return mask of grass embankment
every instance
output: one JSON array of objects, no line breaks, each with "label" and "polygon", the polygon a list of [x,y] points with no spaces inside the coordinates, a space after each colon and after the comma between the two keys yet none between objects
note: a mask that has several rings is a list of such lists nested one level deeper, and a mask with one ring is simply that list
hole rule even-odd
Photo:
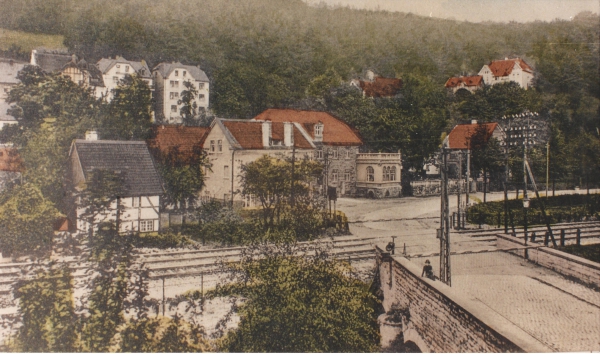
[{"label": "grass embankment", "polygon": [[584,258],[597,263],[600,263],[600,244],[594,244],[590,245],[570,245],[558,248],[562,251],[566,252],[570,254]]},{"label": "grass embankment", "polygon": [[[576,195],[564,195],[539,199],[532,198],[528,212],[528,225],[544,224],[545,222],[541,212],[541,202],[543,202],[551,223],[567,222],[574,221],[581,221],[587,219],[600,219],[600,195],[596,194],[588,195],[574,194]],[[469,208],[469,216],[468,221],[472,223],[479,224],[498,225],[498,222],[504,223],[504,201],[497,201],[477,204]],[[523,200],[508,200],[509,218],[509,225],[519,226],[523,226],[524,222]]]},{"label": "grass embankment", "polygon": [[21,52],[31,52],[31,50],[40,47],[44,47],[50,49],[67,50],[63,43],[64,37],[60,35],[37,34],[18,31],[8,30],[0,28],[0,50],[6,51],[14,47],[18,47]]}]

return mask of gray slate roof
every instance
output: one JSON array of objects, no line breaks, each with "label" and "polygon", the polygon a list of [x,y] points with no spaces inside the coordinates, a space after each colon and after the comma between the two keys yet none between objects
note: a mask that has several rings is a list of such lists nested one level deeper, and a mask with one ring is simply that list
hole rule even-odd
[{"label": "gray slate roof", "polygon": [[21,62],[9,59],[0,58],[0,83],[11,84],[17,84],[20,82],[17,78],[18,72],[26,65],[28,65],[28,63]]},{"label": "gray slate roof", "polygon": [[9,109],[12,104],[7,103],[7,102],[2,99],[0,99],[0,121],[7,122],[13,122],[17,120],[12,116],[7,114],[7,110]]},{"label": "gray slate roof", "polygon": [[178,69],[182,69],[187,71],[195,80],[205,82],[209,82],[208,78],[204,71],[202,71],[199,67],[182,64],[178,62],[176,63],[161,63],[156,66],[153,71],[158,71],[163,77],[167,77],[173,70]]},{"label": "gray slate roof", "polygon": [[52,73],[60,71],[64,68],[66,64],[72,61],[73,59],[72,55],[59,53],[44,52],[43,50],[39,50],[35,53],[31,54],[35,56],[35,61],[38,66],[44,71],[48,73]]},{"label": "gray slate roof", "polygon": [[164,192],[160,176],[155,166],[145,141],[122,141],[100,140],[90,141],[77,139],[74,143],[74,149],[76,149],[86,180],[92,170],[107,170],[123,173],[125,184],[125,191],[123,197],[136,196],[147,196],[162,195]]},{"label": "gray slate roof", "polygon": [[100,59],[96,65],[99,70],[104,74],[109,70],[116,64],[129,64],[138,75],[143,78],[151,78],[151,72],[149,68],[145,62],[140,62],[127,60],[122,57],[116,57],[115,59],[109,58],[104,58]]}]

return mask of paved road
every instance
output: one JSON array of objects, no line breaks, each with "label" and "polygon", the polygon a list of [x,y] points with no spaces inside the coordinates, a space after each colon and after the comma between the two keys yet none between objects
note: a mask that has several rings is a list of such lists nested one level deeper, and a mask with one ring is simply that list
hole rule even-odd
[{"label": "paved road", "polygon": [[[451,256],[453,288],[462,290],[469,297],[481,302],[493,311],[506,318],[541,342],[557,351],[600,351],[600,293],[570,280],[548,269],[531,264],[516,256],[503,252]],[[356,221],[349,226],[356,237],[376,236],[375,244],[382,248],[391,240],[391,236],[397,236],[396,243],[400,248],[399,253],[405,243],[408,254],[419,254],[439,251],[439,242],[435,237],[435,229],[439,227],[440,197],[435,197],[379,200],[357,199],[338,199],[338,208],[344,211],[351,221]],[[468,235],[451,232],[451,252],[495,248],[495,241],[480,241]],[[501,200],[504,193],[492,193],[487,200]],[[450,198],[450,209],[455,209],[457,204],[456,195]],[[426,257],[411,258],[416,263],[422,266]],[[477,193],[473,199],[482,199],[482,193]],[[575,191],[561,191],[557,194],[567,194]],[[427,257],[437,264],[437,258]]]}]

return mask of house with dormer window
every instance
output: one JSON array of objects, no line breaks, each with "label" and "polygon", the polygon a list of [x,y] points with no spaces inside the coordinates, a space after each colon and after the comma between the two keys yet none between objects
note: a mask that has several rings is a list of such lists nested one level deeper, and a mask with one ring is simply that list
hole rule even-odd
[{"label": "house with dormer window", "polygon": [[198,92],[194,101],[198,107],[198,111],[207,110],[209,106],[209,80],[205,72],[196,66],[184,65],[178,62],[174,63],[162,63],[156,66],[153,70],[153,79],[155,86],[155,96],[156,104],[155,113],[157,121],[166,124],[182,124],[179,100],[182,92],[185,88],[184,82],[188,82],[192,83]]},{"label": "house with dormer window", "polygon": [[483,66],[478,75],[482,76],[483,80],[486,85],[493,85],[506,82],[515,82],[522,88],[527,89],[532,85],[534,76],[534,71],[524,60],[519,58],[513,59],[506,58],[503,60],[495,60],[488,64]]},{"label": "house with dormer window", "polygon": [[276,157],[290,156],[293,152],[297,159],[310,158],[315,148],[310,135],[306,132],[301,124],[290,122],[283,122],[261,121],[216,118],[212,123],[209,133],[204,138],[204,148],[210,163],[211,167],[205,171],[205,186],[200,197],[204,199],[211,199],[220,200],[228,204],[234,204],[246,207],[255,206],[251,196],[243,197],[241,193],[241,177],[243,165],[254,161],[265,155]]}]

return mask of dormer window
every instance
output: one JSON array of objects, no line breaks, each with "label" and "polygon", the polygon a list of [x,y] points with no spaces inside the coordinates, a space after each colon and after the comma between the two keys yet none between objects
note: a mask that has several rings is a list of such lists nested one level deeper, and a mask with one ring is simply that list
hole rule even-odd
[{"label": "dormer window", "polygon": [[314,130],[315,138],[322,138],[323,134],[323,125],[320,121],[317,125],[316,123]]}]

